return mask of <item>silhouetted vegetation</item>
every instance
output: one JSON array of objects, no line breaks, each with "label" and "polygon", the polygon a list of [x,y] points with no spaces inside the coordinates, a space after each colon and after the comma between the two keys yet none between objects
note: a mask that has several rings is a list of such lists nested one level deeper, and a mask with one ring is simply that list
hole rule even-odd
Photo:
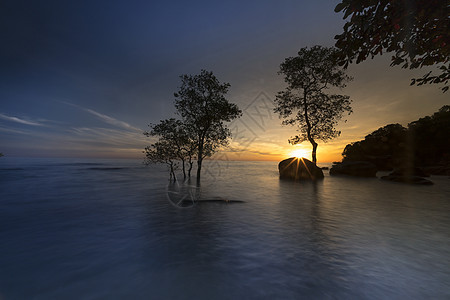
[{"label": "silhouetted vegetation", "polygon": [[402,162],[407,154],[408,146],[408,136],[406,128],[399,124],[390,124],[381,128],[380,128],[366,136],[364,140],[355,142],[347,145],[342,153],[343,157],[343,161],[368,161],[374,163],[379,170],[389,170],[398,165]]},{"label": "silhouetted vegetation", "polygon": [[411,85],[415,84],[420,85],[428,83],[444,83],[443,92],[447,91],[449,87],[450,71],[449,59],[450,53],[450,39],[449,35],[450,19],[448,15],[448,1],[436,0],[411,0],[407,1],[399,0],[386,1],[382,0],[369,1],[349,0],[344,0],[335,7],[336,12],[344,11],[344,19],[350,18],[344,26],[344,33],[335,36],[337,46],[340,50],[341,65],[346,66],[356,58],[356,64],[370,57],[387,52],[393,52],[391,66],[400,65],[404,68],[420,68],[424,66],[437,65],[440,71],[440,75],[431,75],[431,71],[420,78],[412,79]]},{"label": "silhouetted vegetation", "polygon": [[188,166],[188,177],[190,177],[194,158],[197,158],[197,181],[200,181],[202,163],[204,158],[212,156],[221,147],[228,145],[228,140],[231,136],[231,131],[224,125],[243,114],[236,104],[231,103],[224,97],[230,87],[230,83],[220,83],[213,73],[204,70],[198,75],[181,75],[182,84],[175,96],[175,107],[181,120],[173,119],[161,120],[159,124],[150,124],[151,130],[143,133],[150,137],[158,137],[158,141],[145,149],[147,162],[168,164],[171,174],[171,178],[175,176],[174,170],[177,166],[177,161],[181,161],[184,176],[186,179],[186,162]]},{"label": "silhouetted vegetation", "polygon": [[411,123],[408,126],[410,132],[413,137],[414,157],[417,165],[425,165],[429,166],[434,165],[446,165],[450,166],[450,106],[448,105],[442,107],[439,111],[430,116],[425,117]]},{"label": "silhouetted vegetation", "polygon": [[176,148],[169,142],[161,138],[160,140],[146,147],[144,151],[146,157],[145,162],[146,164],[157,163],[165,163],[169,167],[170,179],[176,180],[175,170],[178,168],[178,164],[177,160],[178,158],[176,154]]},{"label": "silhouetted vegetation", "polygon": [[[186,178],[191,176],[191,172],[193,165],[193,159],[196,153],[197,148],[195,140],[191,133],[182,121],[173,118],[165,120],[161,120],[159,124],[153,124],[149,125],[151,129],[149,132],[143,132],[147,136],[158,136],[160,141],[164,141],[165,144],[170,145],[171,151],[173,151],[175,158],[180,160],[182,164],[183,177]],[[186,163],[188,166],[188,175],[186,175]]]},{"label": "silhouetted vegetation", "polygon": [[182,84],[177,93],[173,94],[176,98],[175,105],[177,112],[181,117],[184,125],[194,139],[196,144],[197,166],[197,181],[200,180],[201,171],[203,159],[211,156],[221,147],[228,145],[228,140],[231,136],[231,132],[227,127],[224,122],[229,122],[243,114],[236,104],[230,103],[225,97],[231,84],[227,83],[220,83],[218,79],[210,72],[203,70],[197,75],[181,75]]},{"label": "silhouetted vegetation", "polygon": [[404,168],[408,166],[450,166],[450,141],[449,137],[450,127],[450,106],[443,106],[439,111],[430,116],[425,117],[410,123],[407,129],[399,124],[390,124],[379,129],[366,136],[364,140],[348,144],[343,151],[343,161],[368,161],[374,163],[379,170],[389,170],[393,168]]},{"label": "silhouetted vegetation", "polygon": [[319,46],[315,46],[309,49],[306,47],[299,50],[298,56],[286,58],[280,66],[279,74],[283,74],[285,81],[288,85],[286,90],[278,93],[275,100],[275,112],[280,114],[280,118],[286,119],[281,124],[286,125],[298,125],[300,134],[290,139],[288,143],[297,144],[308,140],[312,146],[312,162],[317,163],[316,153],[318,145],[316,141],[320,140],[325,142],[341,134],[334,128],[345,113],[351,113],[349,96],[333,94],[327,94],[327,90],[331,87],[344,88],[351,79],[335,61],[336,49]]}]

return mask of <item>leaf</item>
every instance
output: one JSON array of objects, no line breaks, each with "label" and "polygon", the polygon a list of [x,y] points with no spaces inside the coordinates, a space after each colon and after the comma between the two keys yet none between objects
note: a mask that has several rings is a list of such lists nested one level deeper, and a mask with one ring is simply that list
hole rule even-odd
[{"label": "leaf", "polygon": [[334,11],[337,13],[339,12],[346,7],[346,4],[342,3],[340,3],[335,7]]}]

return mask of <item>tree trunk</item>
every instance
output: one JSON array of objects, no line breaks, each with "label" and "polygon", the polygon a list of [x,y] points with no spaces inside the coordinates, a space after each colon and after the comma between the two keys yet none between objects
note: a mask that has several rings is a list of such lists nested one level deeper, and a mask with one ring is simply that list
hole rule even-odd
[{"label": "tree trunk", "polygon": [[203,144],[201,143],[199,143],[198,155],[197,162],[197,184],[199,184],[200,183],[201,171],[203,156]]},{"label": "tree trunk", "polygon": [[315,165],[317,161],[317,152],[316,154],[318,144],[316,143],[311,135],[312,126],[311,125],[309,120],[308,113],[307,95],[308,94],[306,90],[304,90],[304,104],[303,102],[304,108],[304,114],[305,120],[307,127],[307,137],[313,147],[312,152],[312,160]]},{"label": "tree trunk", "polygon": [[188,178],[192,177],[191,176],[191,172],[193,165],[193,161],[191,160],[189,160],[189,165],[188,174]]},{"label": "tree trunk", "polygon": [[173,167],[173,163],[170,164],[170,168],[171,176],[170,175],[171,179],[173,176],[173,180],[175,183],[176,179],[175,173]]},{"label": "tree trunk", "polygon": [[315,165],[317,163],[317,159],[316,154],[318,145],[312,138],[310,141],[313,147],[312,152],[312,160]]},{"label": "tree trunk", "polygon": [[182,158],[182,166],[183,176],[185,180],[186,178],[185,163],[185,162],[184,158],[183,160]]},{"label": "tree trunk", "polygon": [[200,182],[201,171],[202,163],[202,159],[199,159],[197,162],[197,184],[201,183]]}]

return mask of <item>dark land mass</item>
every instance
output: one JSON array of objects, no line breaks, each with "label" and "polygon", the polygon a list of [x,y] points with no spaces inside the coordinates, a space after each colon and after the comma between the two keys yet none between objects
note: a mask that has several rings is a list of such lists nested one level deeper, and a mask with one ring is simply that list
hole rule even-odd
[{"label": "dark land mass", "polygon": [[369,162],[376,166],[377,171],[404,170],[417,170],[419,167],[425,174],[440,175],[450,175],[450,106],[444,106],[431,116],[427,116],[408,124],[407,128],[399,124],[390,124],[378,129],[365,137],[365,139],[347,145],[342,153],[343,157],[342,164],[359,161]]}]

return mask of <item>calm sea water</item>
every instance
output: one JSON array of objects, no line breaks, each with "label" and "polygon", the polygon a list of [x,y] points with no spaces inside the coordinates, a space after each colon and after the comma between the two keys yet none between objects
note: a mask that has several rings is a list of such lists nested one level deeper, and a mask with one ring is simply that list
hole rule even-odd
[{"label": "calm sea water", "polygon": [[0,164],[0,299],[450,299],[450,181],[448,177],[432,177],[434,186],[414,186],[385,182],[375,178],[366,179],[327,176],[319,183],[280,181],[275,162],[208,162],[201,182],[200,199],[224,199],[246,201],[242,203],[209,202],[179,209],[174,204],[185,192],[188,200],[194,190],[185,185],[170,185],[165,168],[156,166],[144,167],[139,160],[114,160],[22,159],[2,157]]}]

